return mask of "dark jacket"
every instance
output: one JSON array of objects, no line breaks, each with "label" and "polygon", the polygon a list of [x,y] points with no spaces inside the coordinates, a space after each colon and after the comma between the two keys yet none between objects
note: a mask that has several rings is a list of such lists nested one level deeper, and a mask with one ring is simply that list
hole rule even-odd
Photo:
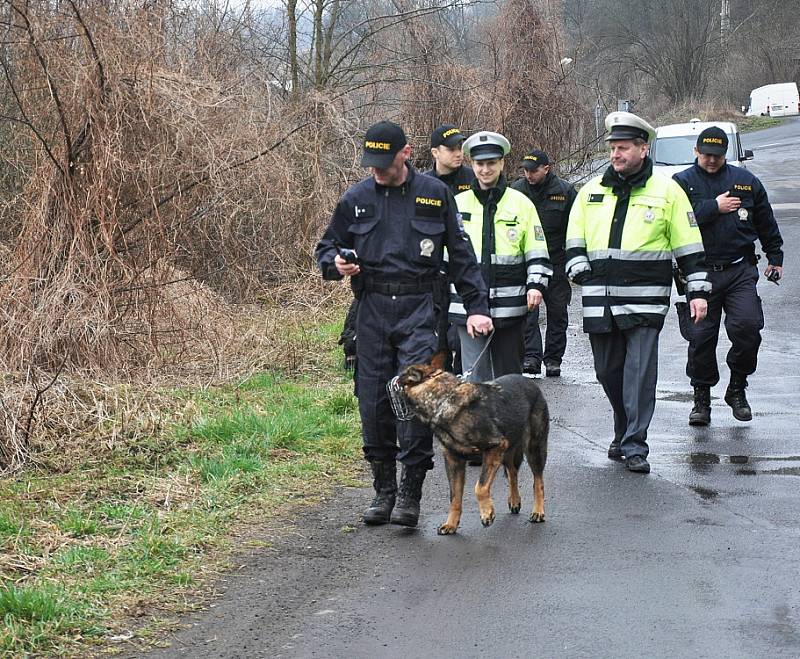
[{"label": "dark jacket", "polygon": [[[686,193],[692,205],[697,223],[701,232],[708,265],[727,265],[743,257],[754,260],[755,241],[759,240],[770,264],[779,266],[783,264],[782,238],[765,190],[760,180],[746,169],[726,164],[716,174],[710,174],[701,168],[696,161],[693,166],[672,176]],[[744,209],[741,214],[737,211],[721,215],[715,198],[726,191],[742,200],[740,210]]]},{"label": "dark jacket", "polygon": [[565,249],[566,233],[570,210],[577,194],[573,186],[550,171],[540,185],[534,186],[530,185],[524,177],[517,180],[512,184],[512,188],[524,193],[535,204],[545,235],[550,259],[554,267],[554,274],[564,275]]},{"label": "dark jacket", "polygon": [[324,278],[330,280],[342,279],[334,264],[338,245],[356,250],[362,273],[350,280],[356,294],[376,283],[406,287],[409,293],[417,287],[422,291],[430,290],[442,266],[444,247],[448,250],[450,278],[459,290],[469,314],[489,315],[487,292],[474,252],[457,219],[455,202],[447,186],[433,177],[419,175],[409,163],[407,180],[400,187],[387,187],[380,185],[371,177],[351,186],[339,200],[329,224],[315,250],[315,256]]},{"label": "dark jacket", "polygon": [[447,175],[438,175],[434,168],[424,172],[425,175],[436,178],[444,183],[449,187],[451,192],[454,196],[462,192],[470,189],[471,184],[475,179],[474,171],[469,166],[461,165],[457,170]]}]

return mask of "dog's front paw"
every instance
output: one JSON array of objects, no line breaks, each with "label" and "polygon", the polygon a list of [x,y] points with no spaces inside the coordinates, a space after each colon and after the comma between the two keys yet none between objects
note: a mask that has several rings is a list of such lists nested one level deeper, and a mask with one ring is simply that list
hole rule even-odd
[{"label": "dog's front paw", "polygon": [[453,524],[446,522],[437,528],[437,535],[446,535],[455,534],[457,529],[457,524]]},{"label": "dog's front paw", "polygon": [[495,512],[493,508],[490,508],[486,513],[482,513],[480,517],[482,525],[485,527],[491,526],[495,519]]},{"label": "dog's front paw", "polygon": [[508,503],[509,510],[511,514],[519,514],[521,510],[521,502],[512,502],[510,499]]},{"label": "dog's front paw", "polygon": [[532,512],[528,520],[533,523],[540,523],[545,522],[545,516],[543,512],[539,513],[540,512]]}]

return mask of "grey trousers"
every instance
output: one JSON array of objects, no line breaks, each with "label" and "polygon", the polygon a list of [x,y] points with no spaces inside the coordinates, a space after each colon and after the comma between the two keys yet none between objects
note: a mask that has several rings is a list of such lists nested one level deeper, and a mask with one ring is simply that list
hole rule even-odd
[{"label": "grey trousers", "polygon": [[596,375],[610,402],[614,413],[614,439],[620,440],[622,453],[627,458],[638,455],[646,458],[649,452],[647,433],[654,411],[656,395],[659,329],[648,327],[638,327],[621,331],[615,324],[610,333],[589,333],[593,353]]},{"label": "grey trousers", "polygon": [[489,340],[488,336],[469,337],[465,326],[458,326],[461,349],[462,372],[466,373],[468,369],[473,368],[472,372],[466,379],[471,382],[485,382],[507,374],[516,373],[521,375],[524,351],[524,340],[525,318],[523,317],[511,325],[500,328],[496,327],[489,346],[482,355],[476,364],[476,361]]}]

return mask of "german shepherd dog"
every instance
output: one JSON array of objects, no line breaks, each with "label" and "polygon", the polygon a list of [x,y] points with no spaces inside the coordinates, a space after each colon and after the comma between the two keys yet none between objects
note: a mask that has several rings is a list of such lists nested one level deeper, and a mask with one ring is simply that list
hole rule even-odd
[{"label": "german shepherd dog", "polygon": [[450,505],[447,520],[437,529],[440,535],[455,534],[461,520],[466,460],[481,452],[483,459],[482,470],[475,489],[482,524],[488,528],[496,517],[490,490],[499,467],[503,464],[509,483],[508,507],[513,515],[521,511],[521,499],[518,487],[518,471],[524,455],[533,473],[534,506],[529,521],[536,523],[545,521],[543,471],[546,463],[549,426],[549,413],[545,399],[533,380],[515,374],[503,376],[487,383],[462,382],[454,375],[443,370],[444,353],[437,353],[428,364],[409,365],[399,376],[398,381],[410,409],[421,422],[429,426],[442,445],[450,492]]}]

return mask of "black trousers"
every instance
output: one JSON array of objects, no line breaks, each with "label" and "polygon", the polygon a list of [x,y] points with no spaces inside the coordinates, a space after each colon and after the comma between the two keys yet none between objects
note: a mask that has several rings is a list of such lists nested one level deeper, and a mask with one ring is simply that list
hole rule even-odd
[{"label": "black trousers", "polygon": [[361,296],[358,310],[356,343],[358,362],[357,381],[359,409],[361,418],[364,456],[370,461],[400,461],[408,466],[422,466],[429,469],[433,466],[432,432],[417,421],[398,421],[392,412],[386,389],[386,383],[408,365],[429,361],[437,345],[436,329],[438,317],[435,308],[432,293],[394,296],[365,291]]},{"label": "black trousers", "polygon": [[691,325],[686,372],[692,385],[716,385],[720,378],[716,354],[722,315],[724,310],[726,333],[732,344],[726,359],[730,371],[746,376],[755,372],[757,365],[757,353],[762,340],[760,332],[765,325],[761,302],[756,286],[759,276],[757,267],[746,260],[719,271],[709,271],[709,279],[713,287],[708,302],[708,314],[700,323]]},{"label": "black trousers", "polygon": [[561,364],[566,349],[568,321],[568,307],[571,301],[572,291],[570,284],[566,276],[560,274],[553,276],[543,296],[547,317],[544,350],[542,348],[542,338],[539,326],[539,306],[528,313],[525,334],[525,362]]}]

